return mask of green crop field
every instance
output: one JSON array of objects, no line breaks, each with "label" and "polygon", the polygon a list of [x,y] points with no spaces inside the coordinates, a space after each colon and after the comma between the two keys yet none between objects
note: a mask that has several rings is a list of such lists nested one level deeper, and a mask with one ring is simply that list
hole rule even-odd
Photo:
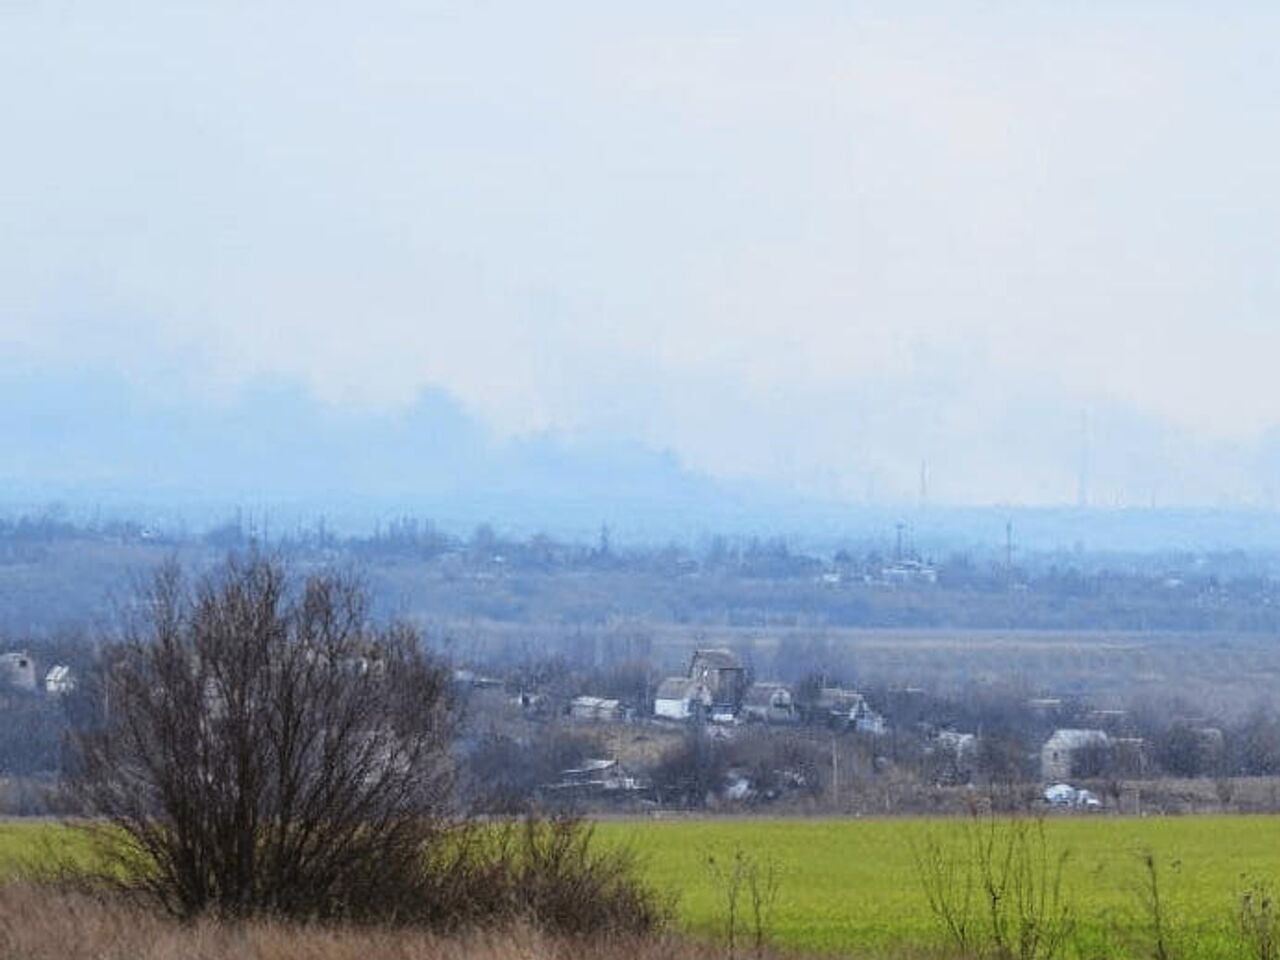
[{"label": "green crop field", "polygon": [[[608,823],[598,827],[601,838],[630,845],[642,858],[650,878],[664,889],[678,894],[681,918],[692,930],[714,936],[724,922],[723,885],[715,883],[706,864],[707,855],[727,857],[738,847],[761,862],[773,858],[782,877],[772,931],[778,944],[832,952],[883,953],[897,947],[939,943],[940,933],[926,905],[912,851],[930,835],[954,838],[963,821],[889,820],[696,820]],[[1078,919],[1071,953],[1086,956],[1150,955],[1147,912],[1141,908],[1144,851],[1155,854],[1173,937],[1195,942],[1194,957],[1233,956],[1226,934],[1237,926],[1240,896],[1250,884],[1280,880],[1280,817],[1197,817],[1154,819],[1084,817],[1051,819],[1045,824],[1049,848],[1069,853],[1063,882]]]},{"label": "green crop field", "polygon": [[[723,889],[707,866],[708,856],[730,861],[737,849],[760,863],[775,862],[781,884],[770,933],[776,944],[821,952],[890,955],[905,947],[941,945],[940,933],[926,905],[912,851],[931,837],[954,840],[967,824],[961,820],[748,820],[685,819],[602,822],[597,828],[598,841],[633,848],[652,883],[677,896],[681,922],[696,935],[719,937],[724,924]],[[1238,817],[1161,818],[1067,817],[1046,821],[1048,848],[1069,853],[1064,876],[1067,895],[1078,921],[1068,957],[1151,956],[1147,914],[1141,907],[1144,852],[1155,854],[1172,938],[1194,946],[1179,953],[1189,958],[1243,957],[1230,934],[1237,927],[1240,896],[1249,886],[1274,881],[1280,888],[1280,817]],[[10,873],[56,849],[63,854],[77,849],[67,833],[54,824],[13,822],[0,824],[0,873]]]}]

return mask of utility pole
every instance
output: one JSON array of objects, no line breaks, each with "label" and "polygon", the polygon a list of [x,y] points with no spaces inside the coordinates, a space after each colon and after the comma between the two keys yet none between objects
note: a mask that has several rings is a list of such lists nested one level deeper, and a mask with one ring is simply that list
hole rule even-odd
[{"label": "utility pole", "polygon": [[839,772],[838,761],[837,738],[833,731],[831,743],[832,785],[832,790],[833,804],[837,809],[839,805]]},{"label": "utility pole", "polygon": [[1013,558],[1013,525],[1011,519],[1006,524],[1006,569],[1011,578],[1012,577],[1013,565],[1012,556]]}]

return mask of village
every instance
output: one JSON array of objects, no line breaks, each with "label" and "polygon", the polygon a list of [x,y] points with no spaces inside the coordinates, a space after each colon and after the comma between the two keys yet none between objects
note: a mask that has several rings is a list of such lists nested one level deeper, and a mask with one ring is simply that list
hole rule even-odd
[{"label": "village", "polygon": [[[471,692],[472,726],[488,732],[471,740],[477,754],[505,737],[532,756],[541,742],[569,744],[573,762],[549,770],[530,792],[537,802],[586,807],[745,809],[765,806],[797,810],[850,809],[878,813],[963,806],[979,794],[999,793],[1006,804],[1083,811],[1130,808],[1141,804],[1139,782],[1156,781],[1172,772],[1152,761],[1150,746],[1125,709],[1094,709],[1078,701],[1043,696],[995,703],[968,728],[954,721],[955,706],[916,688],[879,688],[874,694],[830,683],[820,676],[800,685],[756,678],[732,649],[695,648],[683,674],[658,679],[647,704],[585,692],[554,702],[544,692],[523,690],[514,695],[503,681],[461,670],[456,676]],[[1183,745],[1210,763],[1225,750],[1223,730],[1200,724]],[[503,714],[524,721],[499,734]]]},{"label": "village", "polygon": [[[457,744],[460,795],[468,805],[499,810],[529,807],[636,811],[770,809],[780,812],[842,811],[884,813],[959,809],[985,795],[1007,805],[1086,811],[1138,811],[1159,792],[1151,786],[1177,777],[1221,784],[1224,769],[1238,761],[1241,735],[1204,721],[1148,730],[1125,709],[1095,709],[1080,700],[1045,696],[1018,698],[1013,690],[981,699],[947,699],[918,687],[888,686],[855,689],[818,674],[797,683],[758,678],[742,657],[727,647],[694,647],[683,672],[668,677],[641,675],[642,689],[632,698],[591,690],[591,676],[543,676],[457,667],[452,675],[464,731]],[[77,702],[77,671],[64,663],[41,664],[24,650],[0,654],[0,710],[9,717],[8,738],[0,734],[0,777],[53,784],[61,761],[57,746]]]}]

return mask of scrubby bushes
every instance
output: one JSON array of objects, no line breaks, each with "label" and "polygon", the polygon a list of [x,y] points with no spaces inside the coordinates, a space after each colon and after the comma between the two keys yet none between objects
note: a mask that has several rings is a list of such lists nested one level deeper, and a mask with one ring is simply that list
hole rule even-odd
[{"label": "scrubby bushes", "polygon": [[518,922],[449,933],[417,929],[306,925],[268,918],[229,922],[205,916],[185,923],[125,901],[11,882],[0,886],[0,957],[28,960],[174,960],[188,957],[203,960],[596,960],[603,957],[624,957],[628,960],[718,960],[721,954],[717,947],[690,942],[671,935],[635,937],[606,934],[588,937],[565,937]]},{"label": "scrubby bushes", "polygon": [[644,882],[632,849],[598,842],[591,823],[571,816],[543,817],[532,814],[519,819],[488,821],[459,820],[438,828],[412,861],[394,860],[387,872],[342,908],[311,913],[279,909],[243,909],[234,913],[215,904],[203,911],[180,913],[158,892],[154,867],[142,856],[128,863],[116,848],[106,860],[101,855],[110,828],[83,824],[73,829],[88,833],[99,856],[87,855],[84,845],[73,841],[61,852],[47,847],[19,874],[48,890],[83,895],[194,921],[211,916],[238,921],[255,917],[367,927],[419,928],[453,936],[473,930],[517,925],[567,937],[647,937],[668,929],[675,904]]},{"label": "scrubby bushes", "polygon": [[626,853],[592,847],[590,827],[578,820],[529,818],[514,826],[481,823],[461,817],[452,804],[454,714],[447,671],[424,651],[416,633],[404,624],[378,628],[369,621],[367,594],[352,578],[318,574],[296,583],[277,562],[255,554],[234,559],[190,585],[177,567],[165,567],[139,596],[107,649],[95,683],[100,710],[77,731],[73,791],[92,820],[78,828],[91,838],[102,868],[88,880],[187,920],[207,916],[458,928],[516,919],[564,933],[651,932],[663,924],[666,910],[639,880]]},{"label": "scrubby bushes", "polygon": [[139,595],[106,651],[94,683],[100,693],[101,715],[76,730],[77,756],[70,785],[86,812],[111,828],[92,832],[101,854],[131,886],[178,916],[266,914],[327,919],[378,916],[399,889],[414,882],[423,850],[438,839],[449,796],[451,719],[447,671],[426,653],[409,626],[374,627],[369,621],[367,595],[353,578],[317,574],[298,584],[277,562],[253,555],[230,560],[192,585],[176,566],[165,566]]},{"label": "scrubby bushes", "polygon": [[541,818],[530,815],[518,821],[460,825],[447,840],[428,852],[417,884],[405,887],[396,905],[397,920],[442,930],[456,930],[517,920],[564,935],[647,935],[663,929],[670,917],[670,904],[640,880],[632,852],[595,843],[593,828],[585,821],[569,817]]}]

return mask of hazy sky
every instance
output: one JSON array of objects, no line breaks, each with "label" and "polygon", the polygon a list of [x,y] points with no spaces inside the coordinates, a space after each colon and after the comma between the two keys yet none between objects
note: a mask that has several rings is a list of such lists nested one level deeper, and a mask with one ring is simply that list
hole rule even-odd
[{"label": "hazy sky", "polygon": [[914,497],[924,459],[936,501],[1074,502],[1086,446],[1094,502],[1257,503],[1280,491],[1280,54],[1280,15],[1271,4],[1092,3],[460,2],[0,2],[0,377],[116,375],[145,393],[219,406],[261,381],[299,383],[324,403],[394,414],[431,387],[445,390],[498,435],[620,436],[675,453],[692,470],[854,499]]}]

